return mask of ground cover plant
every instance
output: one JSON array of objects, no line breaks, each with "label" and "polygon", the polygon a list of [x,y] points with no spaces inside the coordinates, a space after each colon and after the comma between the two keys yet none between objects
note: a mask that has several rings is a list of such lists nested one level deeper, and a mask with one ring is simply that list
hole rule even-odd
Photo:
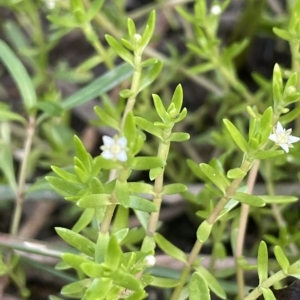
[{"label": "ground cover plant", "polygon": [[215,1],[195,0],[139,2],[131,1],[77,0],[65,1],[3,0],[0,4],[1,27],[0,54],[1,65],[0,114],[0,299],[172,299],[246,299],[300,299],[299,215],[300,107],[299,77],[300,1]]}]

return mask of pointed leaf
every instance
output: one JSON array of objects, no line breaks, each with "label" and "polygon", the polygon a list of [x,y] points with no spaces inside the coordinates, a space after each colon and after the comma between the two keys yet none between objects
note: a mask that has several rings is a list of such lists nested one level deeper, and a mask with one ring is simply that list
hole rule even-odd
[{"label": "pointed leaf", "polygon": [[155,235],[155,240],[158,245],[161,249],[163,251],[170,256],[176,259],[185,263],[187,262],[187,259],[185,254],[182,250],[178,248],[167,240],[163,236],[156,232]]},{"label": "pointed leaf", "polygon": [[35,106],[37,102],[35,90],[32,82],[25,68],[17,57],[10,48],[4,41],[0,41],[0,58],[2,62],[8,70],[13,78],[15,82],[22,97],[25,107],[29,113]]},{"label": "pointed leaf", "polygon": [[189,283],[189,300],[211,300],[210,295],[210,293],[207,282],[206,281],[198,272],[195,272],[191,277],[191,279]]},{"label": "pointed leaf", "polygon": [[258,252],[258,256],[257,260],[258,264],[257,269],[258,267],[259,285],[261,285],[268,277],[268,252],[266,243],[263,241],[261,241],[259,247]]},{"label": "pointed leaf", "polygon": [[228,120],[224,119],[223,121],[232,138],[234,141],[243,152],[246,153],[250,150],[246,141],[242,135],[236,127]]}]

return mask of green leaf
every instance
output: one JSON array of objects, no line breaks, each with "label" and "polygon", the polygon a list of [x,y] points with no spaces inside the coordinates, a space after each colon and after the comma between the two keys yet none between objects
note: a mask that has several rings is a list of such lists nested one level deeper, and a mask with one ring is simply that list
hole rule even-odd
[{"label": "green leaf", "polygon": [[176,259],[185,263],[187,262],[187,258],[185,253],[167,240],[163,236],[156,232],[155,235],[155,240],[158,245],[161,249],[163,251],[170,256]]},{"label": "green leaf", "polygon": [[257,259],[258,265],[257,265],[259,281],[259,285],[262,285],[265,280],[267,280],[268,276],[268,252],[266,243],[263,241],[261,241],[259,247],[258,251],[258,255]]},{"label": "green leaf", "polygon": [[245,153],[247,153],[249,150],[248,144],[242,135],[239,131],[229,120],[225,119],[223,121],[232,138],[239,148]]},{"label": "green leaf", "polygon": [[166,163],[161,158],[154,156],[153,157],[149,156],[144,157],[140,156],[141,157],[137,156],[138,157],[134,157],[129,163],[129,167],[134,170],[149,170],[152,168],[160,168],[164,167]]},{"label": "green leaf", "polygon": [[77,92],[63,100],[60,104],[65,110],[69,110],[75,107],[79,106],[92,100],[97,97],[101,96],[118,85],[133,74],[133,69],[131,65],[125,63],[118,66],[102,75],[87,86],[81,89]]},{"label": "green leaf", "polygon": [[164,288],[171,288],[176,287],[180,283],[178,279],[167,278],[159,277],[155,276],[153,280],[151,281],[150,285],[155,287]]},{"label": "green leaf", "polygon": [[126,273],[120,269],[118,269],[114,271],[112,277],[114,284],[121,286],[129,290],[134,291],[138,291],[143,290],[143,288],[142,284],[139,280],[129,273]]},{"label": "green leaf", "polygon": [[104,262],[105,256],[106,251],[110,236],[109,232],[103,233],[100,231],[98,234],[98,239],[97,237],[95,256],[95,261],[96,263],[100,263]]},{"label": "green leaf", "polygon": [[157,207],[154,203],[149,200],[136,196],[130,196],[130,200],[129,207],[136,210],[152,213],[157,211]]},{"label": "green leaf", "polygon": [[20,115],[11,111],[7,110],[2,110],[0,107],[0,122],[9,121],[17,121],[22,123],[25,124],[27,123],[26,119]]},{"label": "green leaf", "polygon": [[10,48],[5,42],[0,40],[0,58],[2,62],[8,70],[15,82],[22,97],[25,106],[28,112],[31,112],[35,106],[37,102],[35,90],[32,82],[26,70],[20,61]]},{"label": "green leaf", "polygon": [[107,296],[112,286],[112,280],[109,278],[97,278],[93,280],[93,281],[86,291],[82,300],[99,299],[106,299]]},{"label": "green leaf", "polygon": [[87,208],[89,209],[85,209],[79,218],[73,226],[72,229],[75,232],[79,232],[83,230],[85,228],[90,224],[92,220],[95,215],[95,210],[93,209]]},{"label": "green leaf", "polygon": [[195,272],[191,277],[189,284],[189,300],[210,300],[210,293],[207,282],[206,281],[198,272]]},{"label": "green leaf", "polygon": [[84,279],[82,280],[68,284],[63,287],[60,294],[70,297],[82,298],[82,297],[87,286],[90,284],[91,280],[92,279]]},{"label": "green leaf", "polygon": [[86,16],[87,22],[90,22],[99,12],[104,3],[105,0],[94,0],[90,5],[88,10],[86,14],[87,14]]},{"label": "green leaf", "polygon": [[119,205],[116,210],[116,212],[114,216],[114,219],[111,230],[113,233],[123,229],[124,228],[126,228],[126,230],[129,226],[129,208],[125,208],[124,206]]},{"label": "green leaf", "polygon": [[286,30],[281,29],[277,28],[273,28],[273,32],[279,37],[284,40],[288,41],[293,39],[293,35]]},{"label": "green leaf", "polygon": [[213,226],[213,224],[209,224],[205,219],[200,225],[197,230],[197,239],[198,239],[200,243],[204,243],[209,237]]},{"label": "green leaf", "polygon": [[182,106],[183,100],[183,90],[181,84],[178,84],[173,94],[172,100],[172,104],[173,102],[178,113],[180,112]]},{"label": "green leaf", "polygon": [[94,109],[95,112],[99,118],[101,122],[102,122],[106,125],[111,127],[117,130],[119,130],[120,125],[119,124],[118,120],[115,119],[111,116],[102,108],[98,106],[97,105]]},{"label": "green leaf", "polygon": [[159,61],[156,62],[156,63],[146,68],[141,77],[138,91],[140,92],[148,86],[157,78],[161,71],[163,66],[163,63]]},{"label": "green leaf", "polygon": [[262,287],[262,289],[263,295],[265,300],[275,300],[277,299],[274,295],[271,289]]},{"label": "green leaf", "polygon": [[227,299],[226,294],[224,290],[220,284],[214,276],[205,268],[201,266],[197,266],[199,267],[196,267],[197,272],[204,278],[207,283],[208,286],[214,294],[215,293],[219,298],[223,299]]},{"label": "green leaf", "polygon": [[89,256],[94,256],[95,250],[95,243],[94,243],[85,237],[71,230],[64,228],[59,227],[55,227],[55,229],[58,235],[69,244],[80,251],[81,252]]},{"label": "green leaf", "polygon": [[298,199],[298,197],[285,195],[259,195],[258,197],[262,199],[265,203],[269,204],[273,203],[274,204],[286,204],[296,202]]},{"label": "green leaf", "polygon": [[223,54],[224,57],[226,57],[226,59],[232,59],[241,53],[247,46],[249,44],[249,40],[245,39],[244,40],[238,43],[232,43],[231,45],[224,49]]},{"label": "green leaf", "polygon": [[65,197],[78,195],[77,194],[82,190],[82,185],[71,183],[66,181],[66,180],[52,176],[46,176],[46,180],[51,184],[58,193]]},{"label": "green leaf", "polygon": [[87,195],[82,197],[77,201],[77,205],[82,208],[98,208],[104,206],[111,205],[111,200],[110,202],[111,196],[110,194],[93,194],[91,195]]},{"label": "green leaf", "polygon": [[79,138],[75,135],[74,138],[74,142],[76,150],[76,154],[77,158],[81,161],[83,165],[85,170],[89,173],[91,172],[92,165],[92,161],[93,161],[91,156],[86,150],[83,144]]},{"label": "green leaf", "polygon": [[53,171],[54,172],[63,179],[70,182],[75,183],[80,183],[76,175],[72,173],[66,171],[60,168],[55,166],[51,166],[51,168]]},{"label": "green leaf", "polygon": [[261,139],[260,143],[261,145],[265,144],[268,140],[272,130],[273,111],[272,107],[268,107],[265,111],[263,115],[260,120],[259,125],[258,131],[261,135]]},{"label": "green leaf", "polygon": [[143,49],[147,46],[150,41],[154,31],[155,26],[156,14],[154,10],[150,13],[150,15],[147,22],[144,32],[143,32],[141,40],[139,44],[139,48],[140,46],[142,50]]},{"label": "green leaf", "polygon": [[166,115],[167,113],[163,103],[161,99],[158,95],[154,94],[152,96],[156,111],[158,115],[163,122],[166,122]]},{"label": "green leaf", "polygon": [[199,166],[199,165],[194,162],[194,161],[190,159],[186,159],[188,160],[186,161],[188,166],[194,175],[201,180],[205,180],[206,178],[205,174],[203,172]]},{"label": "green leaf", "polygon": [[128,189],[129,187],[130,192],[137,193],[154,194],[154,189],[152,185],[142,182],[129,182],[128,185]]},{"label": "green leaf", "polygon": [[135,121],[137,125],[143,129],[145,131],[153,135],[158,137],[158,138],[162,139],[162,135],[163,131],[159,128],[157,127],[147,120],[143,118],[139,117],[135,117]]},{"label": "green leaf", "polygon": [[243,203],[247,204],[251,206],[257,207],[261,207],[265,206],[265,203],[263,199],[257,196],[255,196],[251,194],[244,193],[238,192],[236,192],[233,197],[236,200]]},{"label": "green leaf", "polygon": [[136,33],[136,29],[134,21],[130,18],[128,18],[127,23],[128,33],[131,38],[133,38],[133,37]]},{"label": "green leaf", "polygon": [[105,37],[108,43],[118,55],[119,56],[125,61],[131,65],[134,66],[133,57],[132,55],[121,43],[111,36],[107,34]]},{"label": "green leaf", "polygon": [[[80,265],[82,271],[87,275],[90,277],[95,278],[103,277],[103,276],[105,272],[105,268],[100,264],[87,260],[83,262],[82,261],[81,267]],[[105,277],[109,277],[110,273],[109,275],[108,271]]]},{"label": "green leaf", "polygon": [[94,159],[94,160],[93,164],[96,169],[109,169],[107,170],[115,169],[119,169],[123,167],[119,161],[108,160],[104,158],[100,155]]},{"label": "green leaf", "polygon": [[240,168],[233,168],[235,169],[230,169],[227,173],[227,177],[231,179],[242,178],[246,176],[247,172],[244,171]]},{"label": "green leaf", "polygon": [[63,116],[61,115],[65,112],[64,111],[60,104],[52,102],[47,101],[43,101],[43,102],[40,101],[36,103],[35,107],[40,110],[46,113],[51,116],[58,117]]},{"label": "green leaf", "polygon": [[127,181],[123,181],[123,182],[119,180],[116,180],[115,190],[116,196],[121,205],[122,205],[127,208],[128,208],[130,204],[130,200],[129,193],[128,185]]},{"label": "green leaf", "polygon": [[290,266],[289,260],[288,260],[283,251],[281,247],[277,245],[274,248],[274,253],[277,261],[284,273],[288,273],[288,269]]},{"label": "green leaf", "polygon": [[276,108],[282,102],[283,84],[281,70],[278,64],[275,64],[273,72],[273,79],[272,84],[273,82],[273,100]]},{"label": "green leaf", "polygon": [[151,181],[155,179],[162,173],[163,169],[164,168],[154,168],[150,170],[149,175]]},{"label": "green leaf", "polygon": [[285,153],[283,150],[258,150],[255,155],[255,158],[257,159],[264,160],[262,159],[274,158],[281,155]]},{"label": "green leaf", "polygon": [[219,173],[219,172],[209,165],[204,163],[202,163],[199,165],[201,170],[210,180],[212,182],[225,194],[228,186],[227,182],[225,181]]},{"label": "green leaf", "polygon": [[0,139],[0,170],[2,170],[9,184],[15,193],[16,193],[17,189],[17,184],[15,176],[13,161],[12,152],[8,144]]},{"label": "green leaf", "polygon": [[78,255],[70,253],[63,253],[61,256],[62,260],[67,264],[73,268],[79,271],[81,271],[81,264],[85,263],[89,263],[90,261],[90,260],[83,256]]},{"label": "green leaf", "polygon": [[163,188],[163,192],[161,193],[166,194],[174,194],[181,193],[187,191],[187,189],[186,185],[179,183],[175,183],[173,184],[165,185]]},{"label": "green leaf", "polygon": [[119,266],[120,261],[123,253],[118,243],[116,236],[112,235],[110,238],[110,239],[107,246],[105,258],[105,262],[104,264],[108,269],[113,270],[115,271]]},{"label": "green leaf", "polygon": [[145,60],[141,63],[141,67],[144,68],[152,65],[157,63],[158,61],[158,59],[157,58],[153,58],[153,57]]},{"label": "green leaf", "polygon": [[119,95],[123,98],[128,98],[133,95],[134,95],[134,92],[132,90],[128,89],[123,89],[120,93]]},{"label": "green leaf", "polygon": [[207,72],[211,70],[215,69],[215,63],[209,62],[207,63],[202,63],[198,65],[196,65],[194,66],[189,69],[189,73],[194,74],[199,74]]},{"label": "green leaf", "polygon": [[90,182],[91,186],[91,192],[94,194],[101,194],[105,193],[104,188],[101,182],[98,177],[93,177]]},{"label": "green leaf", "polygon": [[136,129],[135,120],[132,112],[129,112],[127,115],[125,122],[124,129],[123,134],[124,132],[124,135],[127,139],[129,147],[130,146],[135,143],[137,133],[135,132],[137,131]]},{"label": "green leaf", "polygon": [[188,133],[180,132],[176,132],[172,133],[169,139],[170,141],[175,142],[182,142],[190,139],[190,135]]}]

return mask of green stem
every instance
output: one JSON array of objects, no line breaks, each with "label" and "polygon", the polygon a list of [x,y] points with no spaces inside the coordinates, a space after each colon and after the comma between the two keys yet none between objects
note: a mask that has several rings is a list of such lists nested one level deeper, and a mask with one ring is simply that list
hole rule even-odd
[{"label": "green stem", "polygon": [[[244,279],[244,273],[238,262],[238,260],[242,257],[243,253],[243,247],[245,238],[245,234],[246,230],[250,207],[246,204],[241,204],[241,210],[239,222],[238,229],[236,244],[235,258],[236,262],[236,274],[238,290],[238,299],[243,299],[244,297],[245,286]],[[250,171],[247,184],[247,193],[252,194],[257,175],[260,163],[260,161],[256,161]]]},{"label": "green stem", "polygon": [[139,86],[141,77],[141,73],[142,69],[141,64],[142,59],[141,57],[141,53],[135,53],[134,60],[134,71],[131,86],[131,90],[133,93],[128,99],[126,105],[122,119],[121,126],[121,131],[125,130],[124,129],[126,118],[128,114],[132,111],[135,104],[137,95],[139,91]]},{"label": "green stem", "polygon": [[22,211],[24,199],[25,184],[26,180],[26,174],[28,162],[32,144],[34,134],[35,130],[35,117],[31,116],[30,115],[28,126],[26,132],[26,137],[24,145],[24,154],[20,170],[16,195],[16,204],[12,222],[10,233],[15,236],[18,234],[19,226],[22,214]]},{"label": "green stem", "polygon": [[[141,53],[135,53],[134,61],[135,69],[132,80],[131,86],[132,96],[128,99],[123,115],[121,122],[121,132],[123,132],[127,115],[133,110],[134,105],[136,101],[136,97],[138,93],[138,91],[141,75]],[[117,200],[114,190],[111,197],[112,205],[107,206],[100,228],[100,232],[103,233],[109,232],[110,227],[113,215],[117,205],[116,204]],[[128,179],[129,175],[128,169],[123,168],[120,172],[116,180],[125,181]]]},{"label": "green stem", "polygon": [[[203,245],[204,244],[197,239],[188,258],[187,263],[184,268],[181,274],[180,281],[179,285],[175,288],[171,297],[170,300],[177,300],[179,297],[183,287],[191,270],[194,263],[197,258],[200,251]],[[244,177],[238,178],[233,180],[231,184],[228,188],[225,196],[221,198],[210,215],[206,220],[207,224],[213,225],[217,219],[219,215],[225,206],[232,197],[236,191],[242,181]],[[252,161],[245,159],[240,167],[243,171],[248,172],[252,164]]]},{"label": "green stem", "polygon": [[82,25],[82,29],[86,38],[90,43],[92,45],[96,52],[103,61],[108,69],[112,69],[114,67],[113,63],[108,55],[106,50],[101,43],[91,24],[90,23],[86,23]]},{"label": "green stem", "polygon": [[[160,209],[162,201],[162,196],[163,184],[165,167],[163,167],[160,174],[158,176],[155,180],[154,187],[154,193],[153,202],[156,206],[158,211],[151,213],[148,225],[147,231],[147,235],[151,237],[152,237],[156,230],[158,221],[159,219]],[[169,153],[170,143],[168,140],[171,134],[171,129],[166,129],[168,130],[164,130],[163,136],[164,140],[160,143],[157,156],[158,157],[165,161],[166,161]]]},{"label": "green stem", "polygon": [[[290,275],[286,273],[282,270],[279,271],[271,276],[266,280],[259,286],[253,290],[250,294],[246,296],[243,300],[252,300],[257,299],[261,294],[262,296],[262,289],[260,288],[268,288],[275,284],[275,283],[280,281]],[[289,269],[292,268],[296,269],[299,273],[299,265],[300,261],[299,260],[297,261],[289,267]]]}]

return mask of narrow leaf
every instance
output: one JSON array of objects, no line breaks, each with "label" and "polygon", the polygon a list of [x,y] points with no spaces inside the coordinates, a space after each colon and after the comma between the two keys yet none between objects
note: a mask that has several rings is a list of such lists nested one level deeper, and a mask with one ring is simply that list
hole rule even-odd
[{"label": "narrow leaf", "polygon": [[187,260],[186,255],[183,251],[171,243],[161,235],[159,233],[155,233],[155,240],[158,245],[165,253],[174,258],[185,263],[186,263]]},{"label": "narrow leaf", "polygon": [[229,120],[224,119],[223,121],[232,138],[240,149],[245,153],[247,153],[249,149],[248,145],[242,134],[239,131]]},{"label": "narrow leaf", "polygon": [[32,82],[25,68],[17,57],[10,48],[4,41],[0,41],[0,58],[2,62],[6,67],[10,73],[14,80],[22,97],[25,107],[29,113],[35,106],[37,102],[35,90]]}]

